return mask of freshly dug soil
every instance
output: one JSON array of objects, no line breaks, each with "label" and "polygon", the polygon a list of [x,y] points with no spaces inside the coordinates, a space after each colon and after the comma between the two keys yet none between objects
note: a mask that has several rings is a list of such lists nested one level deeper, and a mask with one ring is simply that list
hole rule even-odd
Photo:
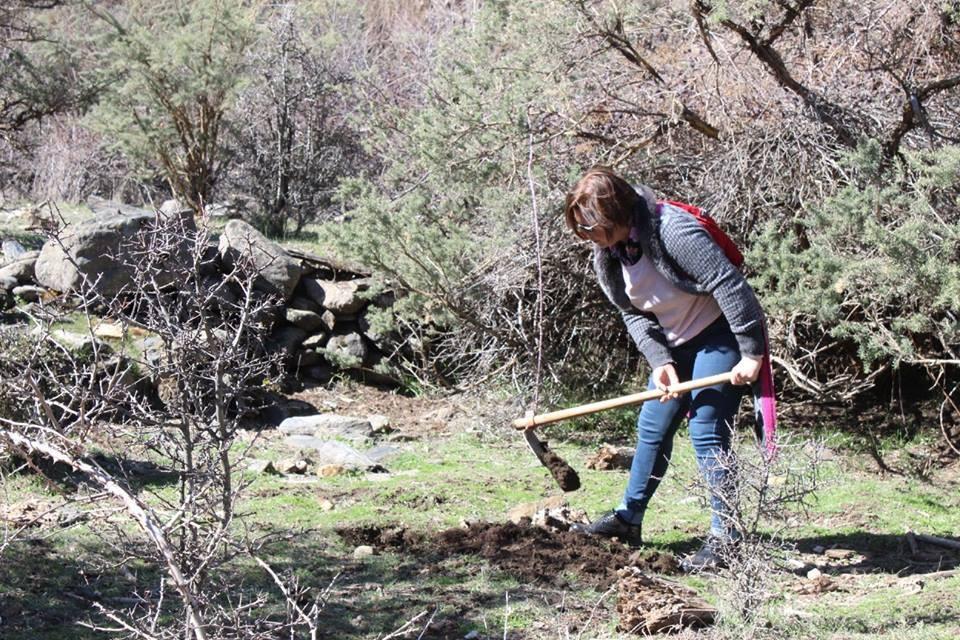
[{"label": "freshly dug soil", "polygon": [[545,450],[543,461],[561,489],[566,492],[577,491],[581,485],[579,477],[576,471],[562,458],[553,451]]},{"label": "freshly dug soil", "polygon": [[648,549],[635,552],[618,543],[565,531],[552,531],[522,523],[475,523],[466,528],[448,529],[429,536],[399,527],[362,527],[341,529],[336,532],[349,543],[370,545],[377,549],[428,557],[434,561],[462,555],[477,555],[524,582],[566,587],[574,584],[604,589],[616,582],[618,570],[625,566],[635,566],[652,573],[677,573],[677,560],[670,554]]},{"label": "freshly dug soil", "polygon": [[641,570],[634,567],[626,567],[619,571],[617,612],[619,620],[618,630],[645,636],[660,633],[677,632],[684,628],[700,628],[713,623],[716,611],[693,591],[679,584],[646,574]]}]

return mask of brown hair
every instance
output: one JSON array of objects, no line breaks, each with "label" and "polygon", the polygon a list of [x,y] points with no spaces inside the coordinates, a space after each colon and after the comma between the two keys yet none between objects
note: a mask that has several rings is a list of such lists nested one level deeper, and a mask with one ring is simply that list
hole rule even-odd
[{"label": "brown hair", "polygon": [[595,225],[608,231],[615,227],[630,226],[633,212],[638,204],[640,197],[629,183],[605,166],[595,166],[587,171],[578,181],[566,196],[565,211],[566,223],[573,233],[582,239],[588,239],[586,234],[578,225]]}]

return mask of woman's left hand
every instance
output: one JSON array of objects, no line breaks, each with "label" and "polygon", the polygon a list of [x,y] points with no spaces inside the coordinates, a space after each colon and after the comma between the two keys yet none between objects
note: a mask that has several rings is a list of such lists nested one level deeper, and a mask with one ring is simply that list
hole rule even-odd
[{"label": "woman's left hand", "polygon": [[730,379],[732,385],[743,385],[751,383],[758,379],[760,372],[762,363],[762,359],[744,355],[731,371]]}]

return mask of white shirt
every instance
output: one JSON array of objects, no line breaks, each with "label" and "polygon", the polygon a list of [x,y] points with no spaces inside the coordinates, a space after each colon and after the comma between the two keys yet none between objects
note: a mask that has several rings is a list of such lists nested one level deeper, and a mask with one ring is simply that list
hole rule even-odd
[{"label": "white shirt", "polygon": [[685,343],[692,339],[723,314],[713,296],[690,294],[676,287],[657,271],[650,259],[645,254],[633,265],[622,264],[626,295],[634,306],[642,311],[654,314],[664,331],[669,347],[675,347]]}]

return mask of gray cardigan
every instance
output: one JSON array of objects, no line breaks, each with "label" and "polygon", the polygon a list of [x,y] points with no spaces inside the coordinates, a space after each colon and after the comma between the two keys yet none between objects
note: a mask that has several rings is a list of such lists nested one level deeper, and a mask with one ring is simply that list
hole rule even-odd
[{"label": "gray cardigan", "polygon": [[[656,216],[656,202],[651,191],[643,186],[636,188],[646,204],[635,213],[634,225],[640,230],[642,252],[650,258],[656,269],[674,285],[686,292],[699,295],[711,295],[715,298],[737,341],[741,354],[760,358],[765,350],[764,316],[758,300],[740,271],[734,267],[706,229],[691,215],[670,205],[662,204],[661,215]],[[626,293],[620,260],[606,249],[594,248],[594,265],[601,288],[614,305],[620,310],[629,333],[651,366],[657,367],[674,361],[663,330],[653,314],[641,311],[632,305]]]}]

